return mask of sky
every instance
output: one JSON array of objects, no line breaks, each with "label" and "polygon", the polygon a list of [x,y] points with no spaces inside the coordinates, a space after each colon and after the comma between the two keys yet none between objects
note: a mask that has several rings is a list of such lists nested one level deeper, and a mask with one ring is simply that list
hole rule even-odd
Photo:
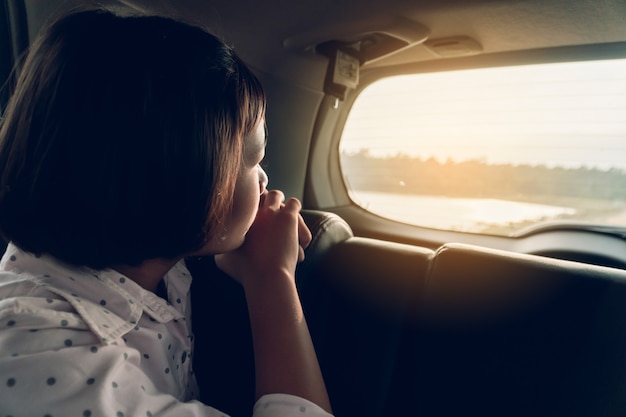
[{"label": "sky", "polygon": [[342,152],[357,152],[364,149],[377,156],[395,155],[400,152],[424,158],[434,157],[443,161],[449,158],[459,161],[470,159],[482,159],[490,163],[543,164],[550,166],[612,168],[626,169],[626,59],[521,66],[399,76],[379,81],[366,88],[354,104],[344,130],[340,147]]}]

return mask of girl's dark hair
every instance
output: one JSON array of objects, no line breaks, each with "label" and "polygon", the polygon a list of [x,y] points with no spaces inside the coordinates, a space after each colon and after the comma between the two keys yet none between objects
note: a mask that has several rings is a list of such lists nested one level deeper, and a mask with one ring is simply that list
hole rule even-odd
[{"label": "girl's dark hair", "polygon": [[243,137],[251,133],[264,115],[265,96],[259,81],[226,44],[200,28],[165,18],[144,16],[120,16],[104,10],[73,12],[52,24],[34,44],[21,71],[14,94],[7,107],[0,132],[0,230],[5,238],[25,250],[37,254],[49,254],[71,264],[100,268],[123,264],[136,265],[150,258],[174,258],[198,249],[216,233],[229,211],[242,157]]}]

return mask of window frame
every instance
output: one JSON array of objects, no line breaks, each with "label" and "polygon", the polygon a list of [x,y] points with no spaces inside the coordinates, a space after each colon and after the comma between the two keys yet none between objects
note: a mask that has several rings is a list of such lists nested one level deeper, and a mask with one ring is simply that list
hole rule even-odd
[{"label": "window frame", "polygon": [[[603,262],[605,257],[613,259],[620,265],[626,265],[626,241],[610,236],[582,230],[566,230],[552,229],[526,236],[512,237],[433,229],[421,226],[410,225],[381,217],[362,208],[352,201],[343,180],[340,163],[339,142],[349,113],[358,95],[371,83],[390,76],[494,67],[607,59],[626,59],[626,42],[593,45],[572,46],[534,50],[529,50],[438,60],[380,68],[362,68],[358,89],[349,91],[345,101],[337,101],[328,95],[321,101],[312,138],[304,195],[305,207],[336,212],[348,221],[356,235],[434,248],[448,242],[459,242],[523,253],[571,253],[574,259],[577,253],[584,253],[586,257],[596,257]],[[597,242],[592,245],[589,240],[596,238]]]}]

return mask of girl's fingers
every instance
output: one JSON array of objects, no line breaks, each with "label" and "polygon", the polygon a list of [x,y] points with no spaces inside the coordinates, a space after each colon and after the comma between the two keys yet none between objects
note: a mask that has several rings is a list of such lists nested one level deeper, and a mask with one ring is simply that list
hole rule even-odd
[{"label": "girl's fingers", "polygon": [[[305,255],[304,250],[310,243],[312,238],[311,233],[305,223],[300,213],[302,206],[299,200],[295,198],[290,198],[286,201],[283,193],[279,190],[273,190],[263,193],[260,203],[260,209],[284,213],[293,219],[288,223],[284,223],[285,218],[283,216],[282,226],[278,223],[267,223],[266,226],[279,228],[292,224],[288,227],[296,226],[295,230],[291,228],[291,232],[284,231],[288,233],[297,232],[291,236],[297,238],[298,250],[297,258],[298,262],[304,260]],[[289,223],[294,220],[297,224]]]},{"label": "girl's fingers", "polygon": [[300,214],[298,217],[298,237],[301,248],[306,248],[310,243],[312,239],[312,236],[310,231]]},{"label": "girl's fingers", "polygon": [[275,210],[280,209],[283,204],[285,197],[281,191],[277,190],[268,191],[263,200],[262,204],[266,207],[268,207]]}]

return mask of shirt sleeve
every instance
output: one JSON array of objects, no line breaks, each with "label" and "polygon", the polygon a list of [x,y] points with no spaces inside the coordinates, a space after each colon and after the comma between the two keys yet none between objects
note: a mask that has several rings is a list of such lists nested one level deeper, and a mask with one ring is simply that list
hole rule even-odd
[{"label": "shirt sleeve", "polygon": [[299,416],[306,417],[333,417],[317,405],[305,399],[296,396],[285,394],[270,394],[262,397],[255,403],[253,417],[295,417]]}]

